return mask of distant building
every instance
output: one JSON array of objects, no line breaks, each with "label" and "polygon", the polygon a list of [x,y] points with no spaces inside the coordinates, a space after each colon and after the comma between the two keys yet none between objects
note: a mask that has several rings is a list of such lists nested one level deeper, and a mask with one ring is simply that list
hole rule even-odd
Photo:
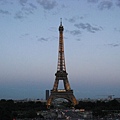
[{"label": "distant building", "polygon": [[46,101],[49,97],[49,90],[46,90]]}]

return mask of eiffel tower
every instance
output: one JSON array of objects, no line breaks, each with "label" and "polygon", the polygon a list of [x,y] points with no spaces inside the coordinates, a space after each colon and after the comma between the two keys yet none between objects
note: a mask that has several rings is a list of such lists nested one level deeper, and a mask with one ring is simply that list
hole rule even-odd
[{"label": "eiffel tower", "polygon": [[[64,27],[62,25],[62,18],[60,23],[59,30],[59,46],[58,57],[57,72],[55,74],[55,79],[54,83],[53,88],[51,91],[51,93],[48,99],[47,98],[47,103],[46,103],[48,107],[50,106],[52,101],[58,98],[63,98],[71,102],[73,106],[77,104],[77,101],[74,95],[73,96],[73,91],[70,87],[70,86],[67,75],[69,74],[66,71],[65,61],[64,50],[64,44],[63,35]],[[63,80],[64,88],[65,89],[58,89],[59,80]]]}]

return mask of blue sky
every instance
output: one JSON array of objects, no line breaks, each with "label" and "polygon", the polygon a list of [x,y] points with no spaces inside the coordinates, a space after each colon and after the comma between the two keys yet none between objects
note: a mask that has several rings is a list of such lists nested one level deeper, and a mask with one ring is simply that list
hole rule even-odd
[{"label": "blue sky", "polygon": [[[68,78],[71,86],[77,99],[82,98],[99,98],[104,96],[106,97],[113,94],[116,97],[120,97],[120,31],[120,0],[0,0],[0,99],[19,99],[30,98],[34,99],[38,98],[43,99],[45,98],[45,89],[52,89],[55,78],[55,73],[57,70],[58,51],[58,47],[59,33],[58,28],[60,24],[60,18],[62,18],[64,29],[64,38],[65,54],[66,66],[68,74]],[[63,87],[61,81],[60,82],[59,88]]]}]

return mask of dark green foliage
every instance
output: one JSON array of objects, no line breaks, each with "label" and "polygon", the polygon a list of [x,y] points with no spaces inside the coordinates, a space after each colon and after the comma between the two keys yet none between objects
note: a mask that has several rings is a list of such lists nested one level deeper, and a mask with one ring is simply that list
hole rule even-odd
[{"label": "dark green foliage", "polygon": [[103,117],[109,114],[112,114],[115,110],[115,112],[118,111],[119,113],[120,109],[120,104],[117,100],[113,99],[115,100],[107,101],[108,102],[103,101],[89,102],[87,102],[79,101],[79,104],[74,107],[77,109],[82,109],[89,110],[93,112],[93,116],[97,116],[96,117],[98,116]]},{"label": "dark green foliage", "polygon": [[41,102],[35,102],[31,101],[27,102],[20,102],[14,103],[14,101],[12,100],[6,100],[2,99],[1,101],[0,99],[0,120],[13,120],[11,119],[19,117],[22,118],[33,118],[37,116],[36,112],[39,111],[47,109],[45,104]]},{"label": "dark green foliage", "polygon": [[95,103],[91,102],[86,102],[80,101],[78,105],[75,106],[76,109],[80,109],[91,110],[95,105]]}]

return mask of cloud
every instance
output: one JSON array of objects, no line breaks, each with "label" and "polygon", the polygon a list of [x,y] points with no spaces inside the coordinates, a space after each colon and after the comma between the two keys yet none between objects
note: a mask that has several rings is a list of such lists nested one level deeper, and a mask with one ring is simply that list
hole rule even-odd
[{"label": "cloud", "polygon": [[109,9],[113,6],[113,3],[110,1],[104,1],[100,2],[100,4],[98,6],[98,7],[100,10]]},{"label": "cloud", "polygon": [[112,43],[107,45],[110,45],[108,46],[116,47],[120,46],[120,44],[115,43],[117,44]]},{"label": "cloud", "polygon": [[17,11],[14,17],[16,19],[21,19],[25,18],[25,17],[22,11],[18,11],[18,13]]},{"label": "cloud", "polygon": [[97,0],[86,0],[90,3],[97,3],[99,1]]},{"label": "cloud", "polygon": [[37,9],[37,7],[33,4],[31,3],[28,4],[32,7],[30,8]]},{"label": "cloud", "polygon": [[28,8],[26,7],[22,7],[22,9],[20,10],[22,10],[24,14],[29,15],[29,14],[33,14],[33,10],[34,12],[33,8],[29,7]]},{"label": "cloud", "polygon": [[[20,7],[17,8],[14,14],[14,18],[18,19],[22,19],[27,17],[28,15],[33,14],[35,9],[37,9],[37,6],[34,5],[33,2],[29,2],[28,0],[16,0]],[[1,5],[5,5],[4,6],[6,5],[7,6],[7,4],[12,6],[10,7],[13,8],[15,4],[13,4],[15,3],[8,0],[0,0]],[[10,14],[12,13],[8,12],[11,10],[7,10],[7,7],[6,9],[6,10],[4,10],[0,9],[0,13],[3,14],[7,14],[5,15]]]},{"label": "cloud", "polygon": [[85,18],[82,16],[78,17],[80,16],[72,16],[74,17],[67,19],[69,18],[66,18],[64,19],[71,23],[75,23],[76,21],[76,20]]},{"label": "cloud", "polygon": [[81,39],[79,38],[75,39],[78,41],[81,41]]},{"label": "cloud", "polygon": [[38,3],[46,10],[50,10],[57,6],[57,5],[56,1],[48,0],[37,0]]},{"label": "cloud", "polygon": [[71,34],[74,35],[80,35],[81,33],[81,31],[79,30],[71,30],[73,31],[66,30],[66,32]]},{"label": "cloud", "polygon": [[76,21],[76,20],[74,17],[69,19],[67,18],[64,19],[70,22],[73,23]]},{"label": "cloud", "polygon": [[98,3],[98,6],[97,6],[99,10],[101,10],[108,9],[108,10],[112,8],[112,6],[116,5],[116,6],[120,7],[120,0],[101,0],[101,3],[100,0],[87,0],[88,3],[94,3],[92,4],[97,3]]},{"label": "cloud", "polygon": [[117,0],[116,6],[117,5],[119,8],[120,6],[120,0]]},{"label": "cloud", "polygon": [[98,27],[94,26],[94,27],[88,23],[83,24],[85,23],[80,23],[78,24],[74,24],[74,26],[80,29],[85,29],[89,32],[94,33],[97,31],[103,30],[102,29],[102,27]]},{"label": "cloud", "polygon": [[66,18],[64,19],[71,23],[75,23],[77,20],[85,18],[82,16],[72,16],[74,17],[67,19],[69,18]]},{"label": "cloud", "polygon": [[21,37],[25,37],[29,35],[29,33],[24,33],[26,34],[22,34]]},{"label": "cloud", "polygon": [[20,5],[25,6],[25,4],[26,4],[28,0],[19,0]]},{"label": "cloud", "polygon": [[42,41],[48,41],[48,38],[46,38],[40,37],[42,38],[38,38],[38,41],[44,42]]},{"label": "cloud", "polygon": [[1,5],[4,5],[8,3],[7,0],[0,0]]},{"label": "cloud", "polygon": [[[65,32],[70,34],[78,38],[74,38],[77,40],[75,41],[81,41],[81,38],[80,40],[79,35],[81,35],[82,34],[80,30],[75,30],[69,31],[71,30],[66,30]],[[67,39],[65,36],[64,39]]]},{"label": "cloud", "polygon": [[15,13],[15,17],[14,18],[18,19],[22,19],[27,17],[28,15],[33,14],[35,9],[37,9],[37,8],[34,4],[30,3],[26,6],[25,7],[25,3],[28,1],[23,1],[25,2],[21,1],[22,3],[21,2],[22,6],[21,9],[17,12]]},{"label": "cloud", "polygon": [[61,7],[63,8],[67,8],[66,5],[62,4]]},{"label": "cloud", "polygon": [[[36,36],[37,40],[41,42],[45,42],[49,41],[58,40],[58,37],[54,36],[45,38],[45,37],[38,38],[40,37],[38,36]],[[65,37],[64,36],[64,38],[65,38]]]},{"label": "cloud", "polygon": [[0,13],[3,14],[10,15],[11,13],[9,11],[0,9]]},{"label": "cloud", "polygon": [[24,6],[20,9],[22,10],[24,14],[28,15],[33,14],[35,9],[37,9],[37,7],[32,3],[30,3],[26,6]]},{"label": "cloud", "polygon": [[120,29],[116,28],[114,28],[115,31],[120,32]]}]

